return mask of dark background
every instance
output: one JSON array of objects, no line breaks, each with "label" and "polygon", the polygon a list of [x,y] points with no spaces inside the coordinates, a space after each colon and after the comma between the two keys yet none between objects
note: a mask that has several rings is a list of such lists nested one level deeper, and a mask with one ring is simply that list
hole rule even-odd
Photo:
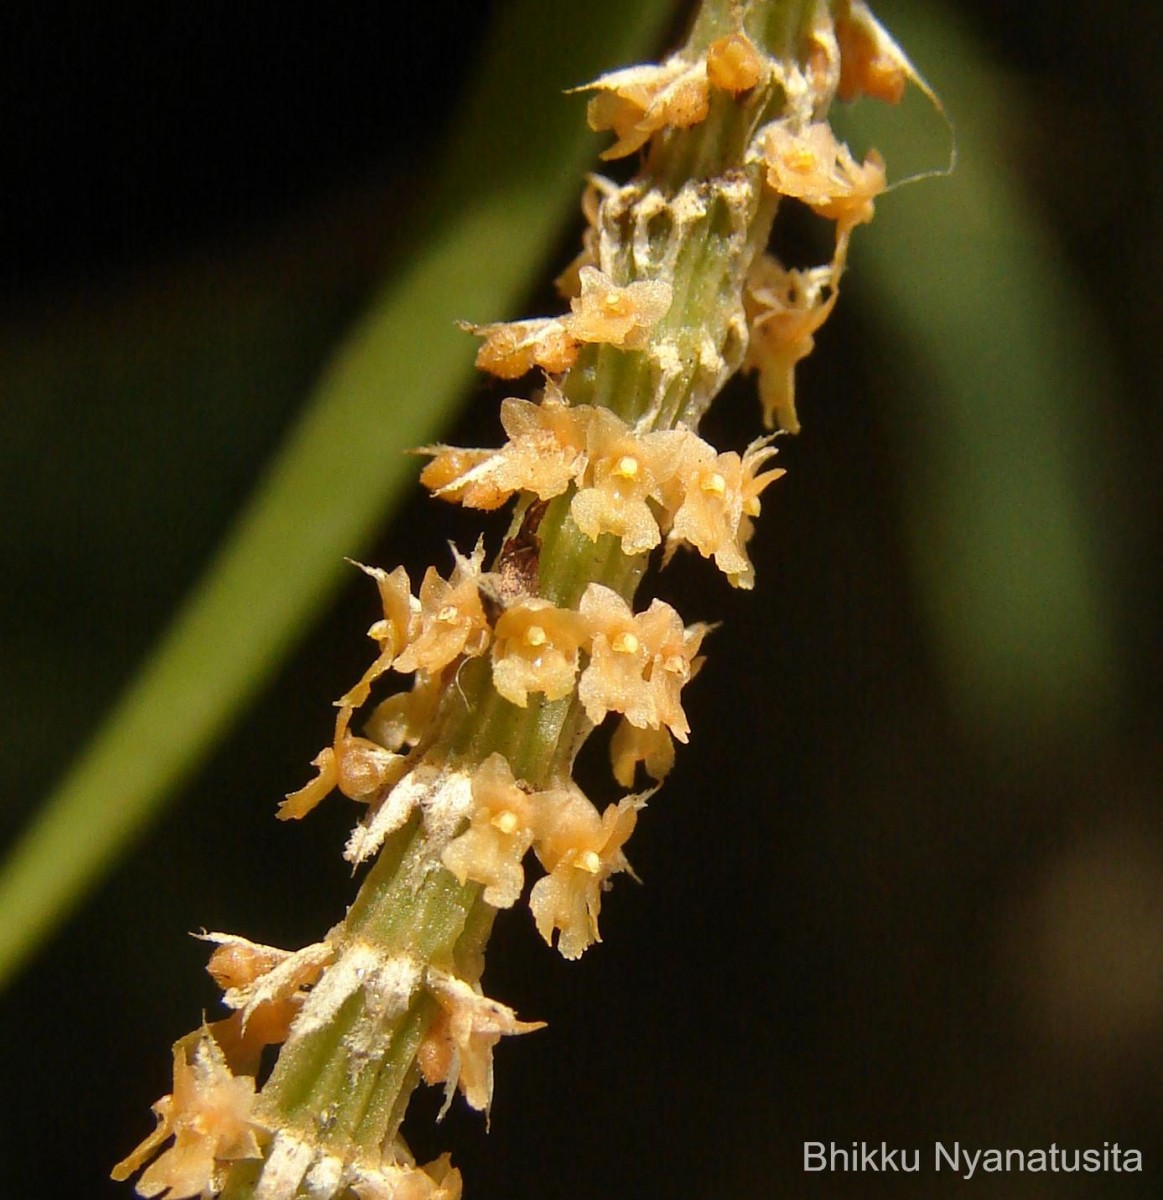
[{"label": "dark background", "polygon": [[[780,450],[789,475],[772,489],[754,545],[758,590],[735,594],[702,562],[676,562],[658,588],[690,618],[722,619],[706,669],[688,693],[693,739],[629,845],[643,888],[620,878],[602,912],[604,943],[570,965],[542,946],[523,907],[499,919],[485,979],[488,992],[550,1029],[500,1047],[491,1131],[458,1104],[440,1129],[412,1124],[418,1156],[452,1149],[471,1197],[947,1195],[1136,1197],[1158,1194],[1163,1150],[1160,1073],[1163,984],[1163,830],[1160,819],[1159,354],[1157,282],[1163,262],[1157,154],[1163,28],[1157,5],[1128,2],[1098,19],[1087,7],[965,2],[935,9],[967,24],[1023,107],[997,144],[1087,307],[1101,386],[1084,483],[1107,638],[1102,685],[1065,715],[966,700],[935,636],[910,524],[923,441],[898,414],[922,382],[884,328],[854,245],[851,289],[799,377],[804,435]],[[198,573],[340,336],[400,253],[423,202],[426,175],[495,5],[344,6],[297,15],[284,6],[34,5],[20,0],[0,13],[4,388],[10,404],[3,436],[3,835],[14,837],[132,673]],[[3,1195],[130,1195],[104,1176],[151,1127],[148,1105],[169,1088],[169,1044],[217,1005],[191,930],[206,926],[289,947],[319,938],[354,893],[339,851],[354,812],[338,800],[291,828],[271,820],[275,800],[298,785],[332,721],[329,701],[364,669],[375,596],[357,577],[160,821],[3,997]],[[975,1183],[804,1176],[803,1140],[880,1141],[927,1149],[936,1138],[979,1146],[1138,1146],[1149,1167],[1145,1176],[1011,1176]],[[419,572],[465,524],[417,494],[383,531],[370,560]],[[749,383],[737,384],[707,426],[711,437],[739,446],[759,425]],[[484,384],[449,440],[476,445],[496,423]],[[574,229],[524,311],[546,311]],[[919,63],[940,90],[944,65]]]}]

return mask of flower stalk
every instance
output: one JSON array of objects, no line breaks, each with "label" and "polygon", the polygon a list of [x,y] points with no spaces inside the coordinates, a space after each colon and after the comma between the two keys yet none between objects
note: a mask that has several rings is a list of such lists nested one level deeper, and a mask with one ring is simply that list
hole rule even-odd
[{"label": "flower stalk", "polygon": [[[422,1080],[487,1111],[492,1093],[492,1052],[500,1037],[539,1029],[480,991],[484,950],[496,913],[521,899],[530,849],[545,870],[528,895],[538,932],[570,959],[597,941],[601,896],[613,875],[630,869],[623,848],[645,803],[674,762],[674,742],[689,738],[680,692],[696,671],[707,624],[686,625],[668,603],[635,604],[652,555],[694,549],[740,587],[754,586],[746,547],[763,491],[780,476],[769,435],[738,451],[719,452],[697,435],[698,422],[721,387],[742,366],[757,371],[767,425],[795,431],[794,368],[834,304],[852,227],[869,219],[885,173],[874,154],[858,165],[824,120],[836,92],[881,94],[916,74],[860,0],[705,0],[684,47],[661,64],[617,70],[587,86],[589,124],[616,137],[603,158],[643,153],[641,171],[626,185],[594,176],[582,201],[588,224],[582,252],[559,280],[569,313],[471,329],[482,339],[477,365],[507,380],[539,372],[544,386],[536,402],[511,397],[501,407],[508,443],[494,450],[431,446],[421,480],[437,497],[481,510],[515,505],[507,538],[486,570],[484,546],[456,559],[448,579],[430,568],[415,595],[405,572],[365,568],[379,588],[384,616],[368,630],[380,653],[361,679],[338,702],[334,741],[314,760],[318,777],[283,801],[279,816],[300,819],[334,789],[368,807],[346,847],[348,860],[372,865],[346,918],[317,943],[293,954],[220,933],[209,966],[233,1015],[193,1033],[175,1046],[175,1091],[157,1104],[158,1129],[114,1171],[122,1179],[154,1158],[137,1183],[140,1195],[265,1200],[358,1196],[359,1200],[455,1200],[461,1179],[446,1157],[419,1169],[399,1136],[410,1093]],[[766,251],[778,203],[790,196],[836,224],[833,261],[808,273],[788,270]],[[611,740],[612,775],[627,792],[600,811],[572,780],[572,763],[584,739],[610,716],[618,721]],[[390,672],[414,675],[413,687],[372,703]],[[281,1044],[276,1064],[260,1088],[262,1050]]]}]

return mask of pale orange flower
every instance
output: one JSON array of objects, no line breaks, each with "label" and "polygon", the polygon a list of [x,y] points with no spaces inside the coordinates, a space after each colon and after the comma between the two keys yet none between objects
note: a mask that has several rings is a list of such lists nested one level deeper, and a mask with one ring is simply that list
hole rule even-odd
[{"label": "pale orange flower", "polygon": [[502,379],[516,379],[537,367],[552,375],[560,374],[573,365],[578,353],[578,343],[569,326],[567,318],[535,318],[511,322],[476,325],[464,324],[463,328],[485,339],[478,352],[475,361],[478,368]]},{"label": "pale orange flower", "polygon": [[[578,694],[590,721],[597,726],[609,711],[622,712],[632,724],[641,727],[657,727],[659,723],[648,676],[653,660],[652,650],[646,641],[638,619],[624,599],[611,589],[595,583],[588,586],[580,601],[579,611],[586,620],[591,632],[590,660],[581,677]],[[674,617],[681,629],[681,620],[675,612]]]},{"label": "pale orange flower", "polygon": [[502,450],[497,475],[499,485],[512,491],[523,490],[533,493],[543,501],[562,493],[584,468],[588,426],[595,410],[588,406],[570,406],[557,388],[549,385],[539,404],[512,397],[501,402],[501,423],[510,440]]},{"label": "pale orange flower", "polygon": [[517,784],[507,761],[501,753],[493,753],[478,767],[472,779],[472,798],[474,806],[469,827],[446,846],[442,854],[442,863],[463,884],[469,880],[485,885],[483,900],[497,908],[511,907],[519,897],[524,884],[522,861],[533,840],[537,809],[535,799]]},{"label": "pale orange flower", "polygon": [[706,119],[709,103],[706,63],[701,60],[691,62],[675,54],[660,65],[649,64],[630,67],[606,74],[576,91],[596,90],[598,94],[590,100],[587,110],[588,124],[597,132],[613,130],[618,141],[602,153],[602,159],[615,159],[632,153],[646,143],[654,132],[668,128],[688,128]]},{"label": "pale orange flower", "polygon": [[437,1034],[446,1032],[453,1049],[447,1075],[448,1096],[458,1085],[470,1107],[487,1112],[491,1101],[493,1088],[493,1050],[502,1036],[522,1034],[544,1028],[545,1022],[527,1022],[518,1020],[513,1009],[486,997],[465,981],[430,967],[426,977],[427,987],[440,1005],[447,1019],[437,1027]]},{"label": "pale orange flower", "polygon": [[481,470],[499,459],[499,452],[486,449],[467,449],[438,444],[417,449],[416,453],[432,455],[433,459],[420,471],[420,483],[441,499],[480,510],[493,510],[505,503],[512,493],[499,487],[490,472]]},{"label": "pale orange flower", "polygon": [[579,649],[586,636],[584,624],[575,611],[557,608],[544,599],[530,598],[508,607],[496,621],[492,651],[493,679],[497,692],[523,709],[527,705],[529,692],[542,692],[549,702],[561,699],[572,691],[578,669]]},{"label": "pale orange flower", "polygon": [[765,254],[755,260],[744,294],[744,305],[750,324],[750,338],[743,367],[758,371],[760,399],[766,426],[797,433],[800,428],[795,406],[795,365],[813,351],[815,333],[830,315],[838,295],[836,284],[838,269],[835,264],[803,271],[785,268],[772,256]]},{"label": "pale orange flower", "polygon": [[622,848],[634,829],[641,800],[631,796],[607,808],[602,816],[576,787],[554,794],[543,819],[545,831],[535,842],[536,854],[549,873],[533,886],[529,902],[539,932],[548,944],[552,944],[554,930],[560,931],[557,948],[566,959],[577,959],[593,942],[601,941],[598,926],[603,886],[611,874],[630,870]]},{"label": "pale orange flower", "polygon": [[624,554],[635,554],[650,550],[662,540],[658,520],[648,501],[664,505],[664,492],[692,435],[686,430],[663,430],[636,436],[617,416],[605,409],[595,409],[589,427],[586,470],[571,504],[571,514],[579,529],[594,541],[604,532],[620,537]]},{"label": "pale orange flower", "polygon": [[588,406],[571,407],[551,385],[539,404],[511,397],[501,404],[501,421],[510,440],[498,450],[461,449],[439,445],[422,450],[436,456],[421,474],[421,482],[433,489],[435,495],[475,508],[495,509],[518,491],[528,491],[544,501],[563,493],[584,467],[587,426],[594,410]]},{"label": "pale orange flower", "polygon": [[846,145],[838,141],[827,122],[814,123],[801,130],[794,129],[785,121],[775,121],[766,126],[761,135],[762,158],[767,168],[767,184],[781,195],[801,200],[820,216],[837,221],[837,256],[842,262],[841,246],[846,246],[848,234],[853,227],[873,219],[874,198],[886,187],[884,162],[875,151],[870,151],[863,164],[857,164]]},{"label": "pale orange flower", "polygon": [[688,459],[682,473],[683,499],[674,515],[668,538],[668,552],[679,543],[691,544],[705,557],[712,557],[734,586],[749,589],[754,586],[754,571],[745,549],[753,528],[750,518],[758,514],[760,494],[765,487],[784,473],[779,469],[757,474],[759,467],[776,453],[768,438],[751,443],[743,457],[733,451],[716,454],[708,446],[708,454]]},{"label": "pale orange flower", "polygon": [[164,1151],[141,1176],[135,1188],[140,1196],[150,1198],[165,1193],[168,1200],[216,1195],[221,1190],[230,1164],[241,1159],[259,1158],[269,1129],[255,1116],[255,1081],[252,1076],[233,1077],[220,1047],[206,1028],[181,1039],[174,1045],[173,1092],[153,1105],[158,1121],[156,1130],[112,1170],[112,1177],[121,1182],[154,1156],[160,1146],[172,1136],[174,1144]]},{"label": "pale orange flower", "polygon": [[680,616],[671,606],[655,598],[647,610],[635,615],[617,592],[598,584],[589,584],[578,607],[591,632],[590,660],[581,677],[578,693],[588,718],[597,725],[609,711],[622,713],[633,726],[655,729],[665,724],[679,740],[686,742],[689,726],[679,702],[679,691],[692,674],[693,658],[707,629],[700,624],[685,630]]},{"label": "pale orange flower", "polygon": [[466,558],[454,550],[455,564],[450,580],[446,581],[432,568],[428,569],[420,589],[419,631],[394,664],[395,670],[437,672],[462,655],[480,655],[489,644],[489,627],[479,594],[484,548],[479,543],[471,558]]},{"label": "pale orange flower", "polygon": [[596,267],[584,265],[579,272],[580,294],[571,300],[571,316],[567,318],[571,335],[584,342],[609,344],[627,349],[642,349],[647,343],[651,330],[670,308],[673,293],[670,284],[656,280],[635,281],[623,286],[618,285]]},{"label": "pale orange flower", "polygon": [[[702,661],[696,657],[702,642],[711,626],[700,622],[684,628],[676,611],[656,599],[640,617],[639,626],[653,652],[648,678],[656,721],[649,724],[665,726],[681,742],[687,742],[690,727],[681,704],[681,690],[696,672]],[[633,723],[631,714],[626,712],[625,717]]]}]

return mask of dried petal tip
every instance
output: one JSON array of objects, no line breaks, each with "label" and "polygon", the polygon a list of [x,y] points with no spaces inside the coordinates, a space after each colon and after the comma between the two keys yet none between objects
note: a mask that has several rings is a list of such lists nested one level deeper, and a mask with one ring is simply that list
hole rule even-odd
[{"label": "dried petal tip", "polygon": [[354,562],[355,566],[377,582],[383,614],[368,630],[368,636],[380,645],[380,654],[358,683],[336,703],[354,709],[363,704],[370,694],[371,685],[393,665],[394,661],[417,631],[420,604],[411,594],[409,577],[405,569],[400,566],[390,573],[381,569]]},{"label": "dried petal tip", "polygon": [[[493,1090],[493,1050],[502,1036],[522,1034],[544,1028],[545,1022],[520,1022],[512,1009],[483,995],[465,981],[430,966],[426,976],[427,987],[441,1006],[442,1016],[429,1032],[427,1049],[422,1056],[432,1069],[438,1063],[446,1063],[446,1069],[436,1077],[426,1076],[429,1083],[445,1081],[447,1089],[446,1102],[458,1086],[471,1108],[488,1112]],[[446,1049],[443,1054],[438,1046],[442,1041]]]},{"label": "dried petal tip", "polygon": [[835,32],[840,51],[841,65],[837,96],[841,101],[851,101],[862,94],[894,104],[900,102],[909,81],[919,86],[931,99],[935,98],[898,44],[879,23],[862,0],[849,0],[836,15]]}]

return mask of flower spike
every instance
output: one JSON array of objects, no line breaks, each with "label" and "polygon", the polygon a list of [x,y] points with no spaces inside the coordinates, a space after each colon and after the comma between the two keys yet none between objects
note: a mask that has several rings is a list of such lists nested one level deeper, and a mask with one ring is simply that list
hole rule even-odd
[{"label": "flower spike", "polygon": [[[399,1134],[411,1089],[421,1081],[445,1087],[444,1112],[457,1094],[487,1117],[493,1097],[494,1052],[503,1037],[542,1028],[481,991],[485,944],[496,914],[526,903],[540,938],[570,960],[600,941],[602,899],[617,874],[632,874],[625,848],[650,794],[631,789],[667,777],[692,730],[682,701],[713,625],[684,619],[673,605],[639,590],[647,570],[689,547],[741,590],[756,583],[748,548],[766,489],[781,476],[772,433],[738,449],[718,449],[697,432],[706,407],[736,369],[755,371],[766,427],[798,431],[794,372],[837,302],[852,230],[870,219],[887,181],[875,151],[859,163],[826,122],[832,98],[866,94],[894,101],[908,82],[925,85],[861,0],[709,0],[686,45],[662,61],[606,73],[586,87],[590,128],[614,134],[605,159],[643,152],[641,171],[626,183],[591,176],[581,202],[586,225],[581,252],[557,279],[567,312],[464,328],[480,338],[476,365],[507,381],[538,371],[538,394],[502,400],[500,447],[426,446],[420,480],[435,498],[485,512],[512,506],[508,531],[487,566],[483,539],[445,575],[429,566],[414,593],[408,572],[355,564],[376,584],[381,614],[370,627],[371,663],[339,698],[330,743],[314,758],[315,777],[282,800],[280,819],[303,818],[333,790],[364,806],[342,854],[366,875],[344,919],[307,947],[292,952],[223,933],[203,934],[227,1013],[174,1044],[172,1091],[155,1104],[156,1129],[113,1170],[119,1180],[139,1171],[138,1195],[176,1200],[461,1200],[462,1179],[446,1155],[420,1168]],[[799,271],[767,249],[776,208],[791,199],[836,226],[830,262]],[[610,782],[576,783],[573,764],[586,737],[610,718]]]}]

